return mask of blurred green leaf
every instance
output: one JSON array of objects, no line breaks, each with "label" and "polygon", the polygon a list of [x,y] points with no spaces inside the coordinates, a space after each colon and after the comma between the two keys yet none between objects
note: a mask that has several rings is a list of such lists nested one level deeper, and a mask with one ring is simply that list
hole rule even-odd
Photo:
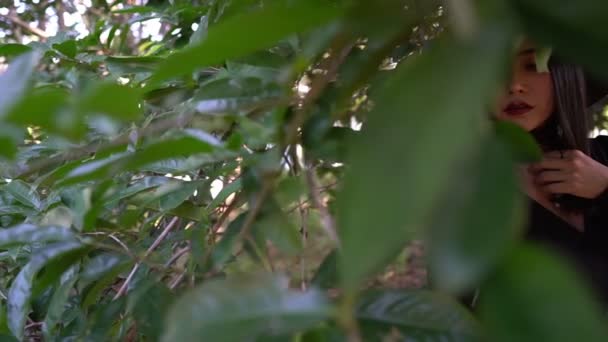
[{"label": "blurred green leaf", "polygon": [[436,209],[436,214],[432,215],[428,241],[429,251],[429,268],[432,281],[439,288],[457,293],[472,289],[485,275],[497,265],[512,247],[522,230],[525,219],[523,198],[518,187],[515,171],[516,165],[512,162],[509,154],[503,143],[493,136],[484,139],[479,151],[465,161],[466,165],[451,172],[454,180],[447,188],[446,194]]},{"label": "blurred green leaf", "polygon": [[8,294],[8,324],[11,331],[19,340],[23,338],[25,322],[29,311],[30,300],[33,282],[37,273],[48,262],[64,253],[69,252],[82,247],[81,243],[73,241],[67,242],[59,242],[48,245],[33,255],[29,263],[22,268],[17,276],[13,281]]},{"label": "blurred green leaf", "polygon": [[102,276],[126,260],[122,257],[111,253],[104,253],[96,256],[92,258],[82,266],[79,278],[79,286],[85,287],[89,284],[98,280]]},{"label": "blurred green leaf", "polygon": [[192,105],[195,110],[200,113],[227,113],[234,112],[240,109],[246,109],[256,104],[263,103],[266,101],[279,100],[284,93],[277,85],[264,85],[260,80],[251,78],[239,79],[241,80],[229,79],[221,79],[207,84],[198,90],[192,98]]},{"label": "blurred green leaf", "polygon": [[8,69],[0,75],[0,89],[3,89],[0,93],[0,118],[5,117],[13,105],[19,101],[23,97],[27,90],[30,79],[39,60],[40,56],[37,52],[26,53],[21,55],[10,63]]},{"label": "blurred green leaf", "polygon": [[334,250],[328,254],[322,262],[314,276],[312,282],[314,285],[324,289],[335,288],[339,287],[339,271],[338,266],[339,260],[338,251]]},{"label": "blurred green leaf", "polygon": [[530,246],[525,246],[514,250],[491,278],[482,287],[480,292],[479,309],[480,316],[485,325],[489,337],[494,341],[591,341],[607,341],[608,337],[605,320],[596,302],[590,297],[589,288],[581,282],[570,263]]},{"label": "blurred green leaf", "polygon": [[23,224],[5,229],[0,229],[0,246],[4,246],[16,244],[27,244],[39,242],[62,241],[73,239],[75,238],[75,234],[70,229],[62,227],[41,227],[30,224]]},{"label": "blurred green leaf", "polygon": [[608,2],[589,0],[584,0],[573,3],[566,1],[538,0],[515,0],[511,2],[515,10],[519,15],[528,36],[539,44],[543,44],[553,47],[556,53],[583,64],[608,78],[608,68],[606,68],[605,58],[608,54],[608,30],[603,23],[605,19],[605,13],[608,13]]},{"label": "blurred green leaf", "polygon": [[441,294],[422,290],[405,291],[401,290],[375,290],[363,294],[357,306],[355,315],[359,322],[363,336],[365,341],[384,341],[395,333],[393,329],[397,330],[401,339],[416,341],[483,341],[481,326],[467,310],[452,299]]},{"label": "blurred green leaf", "polygon": [[60,184],[64,186],[95,179],[105,178],[120,172],[134,170],[142,166],[163,160],[188,156],[200,153],[210,153],[218,148],[208,141],[192,135],[186,135],[180,137],[154,142],[133,153],[123,153],[117,154],[105,159],[89,162],[70,171],[65,178],[61,180]]},{"label": "blurred green leaf", "polygon": [[242,230],[247,214],[247,212],[241,214],[231,221],[222,235],[221,239],[215,245],[212,251],[212,257],[214,265],[216,269],[221,269],[230,258],[235,248],[235,244],[238,240],[239,235]]},{"label": "blurred green leaf", "polygon": [[17,201],[29,207],[37,210],[41,210],[42,204],[40,199],[35,189],[34,190],[31,186],[20,180],[14,180],[3,187],[2,190],[6,191],[12,195]]},{"label": "blurred green leaf", "polygon": [[70,58],[75,58],[76,54],[77,54],[78,50],[77,44],[75,40],[67,40],[65,41],[57,44],[53,44],[53,46],[52,47],[66,56]]},{"label": "blurred green leaf", "polygon": [[[382,267],[398,253],[407,241],[414,237],[424,224],[451,179],[447,170],[479,141],[479,136],[474,127],[479,127],[484,114],[484,94],[490,95],[496,85],[510,47],[508,38],[504,33],[496,34],[489,33],[470,43],[460,43],[449,39],[438,42],[434,49],[415,59],[402,64],[383,88],[363,134],[351,147],[351,172],[346,176],[344,189],[340,195],[338,216],[339,230],[343,244],[341,268],[344,287],[354,291],[368,276]],[[436,97],[441,97],[442,101],[428,101]],[[465,81],[468,87],[458,86]]]},{"label": "blurred green leaf", "polygon": [[232,74],[237,75],[240,77],[250,77],[257,78],[265,82],[275,82],[280,83],[281,74],[290,61],[289,59],[269,51],[259,51],[248,56],[231,61],[226,61],[227,70]]},{"label": "blurred green leaf", "polygon": [[155,8],[147,6],[130,6],[130,7],[119,9],[112,10],[112,13],[121,14],[143,13],[152,13],[158,11]]},{"label": "blurred green leaf", "polygon": [[241,179],[239,178],[227,184],[224,183],[222,189],[213,200],[207,207],[207,210],[213,210],[219,205],[225,201],[229,196],[241,190],[242,185],[241,183]]},{"label": "blurred green leaf", "polygon": [[138,325],[138,329],[148,340],[157,341],[160,339],[166,314],[174,298],[174,294],[162,284],[150,281],[146,281],[129,293],[127,305],[127,310],[132,312]]},{"label": "blurred green leaf", "polygon": [[112,83],[100,83],[90,89],[79,98],[78,109],[83,113],[100,114],[104,114],[116,119],[125,120],[134,120],[140,118],[142,114],[142,110],[140,106],[140,91],[133,88]]},{"label": "blurred green leaf", "polygon": [[341,12],[334,4],[312,4],[307,1],[298,1],[290,6],[275,4],[267,6],[262,10],[236,15],[210,28],[206,37],[200,44],[182,50],[171,56],[159,66],[150,83],[154,84],[172,77],[183,75],[194,71],[199,68],[223,62],[227,59],[237,58],[267,47],[292,34],[305,31],[329,22],[339,16]]},{"label": "blurred green leaf", "polygon": [[32,125],[36,125],[69,138],[76,139],[82,138],[85,132],[85,127],[81,117],[79,117],[72,111],[67,106],[69,102],[69,93],[64,89],[58,88],[44,87],[35,89],[26,97],[15,104],[7,116],[7,121],[25,126]]},{"label": "blurred green leaf", "polygon": [[61,323],[61,319],[66,307],[66,303],[74,285],[78,278],[79,264],[75,264],[64,272],[61,276],[59,284],[54,292],[48,307],[44,321],[43,330],[46,339],[50,340],[51,336],[55,335],[56,324]]},{"label": "blurred green leaf", "polygon": [[257,219],[253,224],[252,231],[254,236],[260,246],[266,246],[266,240],[270,241],[285,253],[294,254],[300,251],[302,247],[301,237],[297,227],[291,222],[287,216],[281,209],[276,201],[266,200],[260,212]]},{"label": "blurred green leaf", "polygon": [[525,163],[536,162],[541,160],[542,156],[542,150],[531,134],[522,129],[521,127],[513,123],[504,121],[495,122],[495,130],[497,137],[507,145],[515,161]]},{"label": "blurred green leaf", "polygon": [[12,43],[8,43],[6,44],[0,44],[0,56],[8,57],[12,57],[20,55],[31,51],[33,49],[32,48],[26,45]]},{"label": "blurred green leaf", "polygon": [[4,136],[0,136],[0,157],[4,157],[8,159],[14,159],[17,153],[17,148],[15,142],[11,138]]},{"label": "blurred green leaf", "polygon": [[144,73],[150,73],[156,70],[156,66],[165,59],[159,57],[145,56],[147,57],[135,56],[110,56],[105,59],[108,70],[112,73],[118,76],[122,75]]},{"label": "blurred green leaf", "polygon": [[210,281],[186,293],[175,301],[168,315],[162,341],[200,340],[227,341],[241,341],[245,339],[253,339],[262,334],[271,335],[298,331],[311,327],[327,318],[330,313],[330,308],[321,294],[312,289],[306,292],[299,292],[287,289],[286,284],[281,278],[270,276],[259,276],[252,278],[238,278]]}]

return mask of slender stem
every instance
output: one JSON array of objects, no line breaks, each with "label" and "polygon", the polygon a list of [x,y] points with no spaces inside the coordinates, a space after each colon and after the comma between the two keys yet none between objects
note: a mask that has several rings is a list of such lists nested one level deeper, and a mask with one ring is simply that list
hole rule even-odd
[{"label": "slender stem", "polygon": [[8,19],[17,25],[25,29],[31,33],[43,39],[44,40],[48,38],[49,37],[47,33],[35,27],[30,26],[28,23],[22,20],[18,17],[16,16],[10,15],[9,14]]},{"label": "slender stem", "polygon": [[[166,237],[172,229],[176,226],[179,219],[178,217],[173,217],[173,219],[169,222],[165,228],[148,249],[144,255],[145,259],[153,250],[157,248],[160,244]],[[113,300],[120,298],[126,291],[130,282],[139,268],[142,262],[137,262],[134,266],[126,280],[124,281],[119,290],[114,297]]]}]

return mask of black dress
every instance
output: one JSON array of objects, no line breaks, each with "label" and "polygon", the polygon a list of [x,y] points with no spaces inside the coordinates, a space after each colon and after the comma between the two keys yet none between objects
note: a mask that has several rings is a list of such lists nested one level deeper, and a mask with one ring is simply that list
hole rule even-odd
[{"label": "black dress", "polygon": [[[529,219],[525,238],[545,245],[561,254],[573,263],[581,276],[593,289],[598,300],[602,302],[604,307],[608,309],[608,191],[606,191],[597,198],[589,201],[587,207],[583,210],[584,220],[584,232],[578,231],[568,223],[535,201],[530,199]],[[608,166],[608,136],[600,136],[591,140],[591,157],[595,160]]]}]

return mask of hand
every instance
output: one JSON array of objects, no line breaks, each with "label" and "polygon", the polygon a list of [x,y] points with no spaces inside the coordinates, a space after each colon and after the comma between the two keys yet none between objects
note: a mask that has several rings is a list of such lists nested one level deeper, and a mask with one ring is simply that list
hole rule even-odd
[{"label": "hand", "polygon": [[530,165],[529,170],[534,176],[535,183],[544,191],[551,194],[570,194],[581,197],[590,199],[598,197],[608,186],[608,167],[594,160],[582,152],[577,150],[568,150],[566,151],[553,151],[545,154],[542,161]]}]

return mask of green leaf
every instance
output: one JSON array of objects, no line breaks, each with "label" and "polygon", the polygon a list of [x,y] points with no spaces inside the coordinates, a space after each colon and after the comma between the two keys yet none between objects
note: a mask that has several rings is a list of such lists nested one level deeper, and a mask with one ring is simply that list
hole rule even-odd
[{"label": "green leaf", "polygon": [[[484,99],[493,93],[511,47],[507,35],[490,33],[491,30],[469,43],[446,40],[435,42],[435,49],[401,64],[378,96],[363,133],[351,146],[351,170],[346,176],[343,190],[338,199],[338,220],[343,248],[340,266],[344,286],[349,290],[356,290],[366,277],[379,270],[400,252],[405,243],[418,234],[452,178],[448,170],[479,142],[480,133],[475,131],[485,116]],[[441,101],[428,101],[432,98],[441,98]],[[466,81],[467,87],[460,86]]]},{"label": "green leaf", "polygon": [[17,226],[5,229],[0,229],[0,246],[4,246],[16,244],[27,244],[40,242],[59,241],[71,240],[75,238],[75,234],[70,229],[62,227],[41,227],[30,224],[22,224]]},{"label": "green leaf", "polygon": [[129,6],[129,7],[122,9],[120,9],[112,10],[112,13],[121,14],[143,13],[152,13],[157,11],[158,10],[153,7],[145,6]]},{"label": "green leaf", "polygon": [[235,248],[235,244],[238,240],[239,235],[242,230],[247,214],[247,212],[241,214],[232,221],[230,223],[223,234],[220,241],[216,243],[212,251],[212,257],[214,265],[216,269],[221,269],[230,258]]},{"label": "green leaf", "polygon": [[445,195],[432,218],[429,233],[429,268],[432,281],[436,287],[456,293],[472,289],[489,271],[493,269],[512,247],[522,230],[525,217],[524,203],[518,187],[514,165],[505,146],[492,135],[482,142],[480,150],[469,159],[464,166],[451,172],[453,179],[458,179],[449,185]]},{"label": "green leaf", "polygon": [[0,156],[9,159],[14,159],[17,153],[17,148],[15,142],[9,137],[4,136],[0,136]]},{"label": "green leaf", "polygon": [[499,121],[495,123],[495,131],[498,138],[508,146],[515,161],[523,163],[528,163],[540,161],[542,158],[542,150],[532,135],[515,123],[504,121]]},{"label": "green leaf", "polygon": [[37,193],[31,186],[20,180],[14,180],[2,188],[9,193],[19,202],[29,207],[37,210],[41,210],[41,201]]},{"label": "green leaf", "polygon": [[92,247],[88,246],[81,248],[65,253],[49,262],[45,266],[38,275],[31,294],[35,297],[40,296],[46,290],[59,280],[62,274],[66,272],[71,267],[80,262],[80,260],[90,252],[91,248]]},{"label": "green leaf", "polygon": [[221,79],[207,84],[201,88],[192,98],[192,105],[195,110],[200,113],[227,113],[249,108],[264,101],[277,100],[283,95],[283,91],[276,85],[264,85],[259,79],[249,78],[239,80],[227,79]]},{"label": "green leaf", "polygon": [[0,118],[4,118],[13,105],[19,101],[26,92],[30,79],[39,60],[40,56],[37,52],[31,52],[29,53],[20,55],[20,56],[11,62],[7,70],[0,75],[0,88],[3,92],[0,92]]},{"label": "green leaf", "polygon": [[236,341],[251,340],[261,335],[273,335],[299,331],[313,326],[329,317],[330,309],[324,298],[314,290],[302,292],[287,289],[284,279],[268,276],[259,276],[255,278],[238,278],[209,281],[185,294],[175,302],[168,314],[162,341],[202,340],[217,341]]},{"label": "green leaf", "polygon": [[480,290],[479,309],[480,317],[483,321],[489,337],[494,341],[558,341],[608,341],[605,318],[601,313],[596,301],[592,300],[586,285],[581,282],[571,265],[564,260],[554,257],[540,249],[524,246],[515,250],[496,271],[496,272]]},{"label": "green leaf", "polygon": [[228,184],[225,184],[222,189],[213,200],[209,204],[206,209],[209,210],[213,210],[222,203],[232,194],[237,192],[241,190],[242,186],[240,178],[235,180]]},{"label": "green leaf", "polygon": [[33,255],[29,263],[24,266],[12,283],[8,295],[8,324],[11,331],[18,339],[23,339],[23,331],[27,315],[28,315],[32,290],[32,284],[37,273],[52,259],[68,252],[81,248],[82,244],[75,241],[59,242],[48,245]]},{"label": "green leaf", "polygon": [[515,10],[520,17],[528,36],[539,44],[553,47],[560,55],[572,61],[580,63],[603,75],[608,77],[608,69],[605,62],[605,58],[608,54],[608,30],[603,23],[605,19],[605,13],[608,13],[608,3],[603,1],[585,0],[579,1],[575,4],[565,1],[556,2],[551,0],[516,0],[511,2]]},{"label": "green leaf", "polygon": [[397,330],[402,338],[394,340],[419,341],[481,341],[481,327],[467,310],[452,299],[440,294],[427,291],[418,290],[412,291],[386,290],[384,291],[374,291],[363,294],[358,304],[355,315],[359,322],[361,331],[365,341],[383,341],[394,333],[393,329]]},{"label": "green leaf", "polygon": [[231,61],[227,61],[226,65],[229,72],[240,77],[252,77],[257,78],[265,82],[279,82],[282,70],[284,68],[288,65],[289,60],[275,53],[268,51],[260,51],[245,57]]},{"label": "green leaf", "polygon": [[201,182],[197,181],[193,182],[177,181],[170,181],[158,187],[149,195],[144,196],[145,200],[144,203],[146,206],[153,207],[163,212],[169,211],[175,209],[192,196],[197,187],[201,185]]},{"label": "green leaf", "polygon": [[265,6],[263,10],[249,12],[231,17],[210,28],[206,37],[200,44],[182,50],[168,57],[158,68],[151,81],[154,84],[172,77],[180,76],[189,73],[206,66],[221,63],[225,60],[237,58],[270,46],[280,40],[296,33],[303,32],[327,23],[339,16],[342,12],[336,6],[329,4],[313,4],[308,1],[300,1],[287,7],[284,3]]},{"label": "green leaf", "polygon": [[78,117],[75,113],[67,108],[69,97],[68,93],[65,89],[59,88],[45,87],[32,90],[26,97],[15,104],[7,115],[7,121],[24,126],[34,125],[39,126],[53,133],[57,133],[69,138],[78,139],[82,137],[85,132],[85,128],[82,117]]},{"label": "green leaf", "polygon": [[324,289],[337,288],[339,285],[339,273],[338,264],[339,258],[337,250],[332,250],[325,258],[317,270],[313,278],[312,283],[317,286]]},{"label": "green leaf", "polygon": [[105,178],[121,172],[133,170],[145,165],[151,164],[158,161],[188,156],[199,153],[210,153],[217,149],[213,144],[206,140],[192,135],[184,136],[152,143],[133,153],[125,153],[117,154],[105,159],[92,161],[76,168],[69,172],[66,177],[58,183],[63,186],[96,179]]},{"label": "green leaf", "polygon": [[[123,262],[104,269],[94,275],[101,277],[95,280],[87,290],[83,292],[83,298],[81,307],[85,310],[99,301],[101,292],[105,290],[115,282],[117,277],[122,273],[128,271],[128,269],[132,267],[132,263],[128,262]],[[80,288],[84,286],[79,284]]]},{"label": "green leaf", "polygon": [[118,265],[124,262],[126,258],[110,253],[104,253],[96,256],[87,261],[82,267],[81,270],[79,285],[82,288],[86,287],[89,284],[98,280],[99,278],[113,269]]},{"label": "green leaf", "polygon": [[126,121],[131,120],[136,120],[142,116],[142,110],[140,104],[141,92],[133,88],[112,83],[100,83],[88,90],[80,99],[78,107],[83,116],[86,113],[99,114],[103,114],[113,118]]},{"label": "green leaf", "polygon": [[0,56],[8,57],[12,57],[20,55],[31,51],[33,49],[32,48],[26,45],[10,43],[6,44],[0,44]]},{"label": "green leaf", "polygon": [[151,73],[154,71],[159,63],[165,59],[162,58],[149,56],[145,57],[133,56],[110,56],[106,58],[106,64],[109,71],[113,74],[119,76],[128,74]]},{"label": "green leaf", "polygon": [[65,41],[57,44],[53,44],[52,47],[66,56],[70,58],[75,58],[76,55],[78,51],[77,44],[75,40],[67,40]]},{"label": "green leaf", "polygon": [[270,241],[285,253],[294,254],[300,251],[302,247],[302,243],[298,229],[289,219],[285,213],[281,209],[276,201],[272,200],[266,200],[256,220],[253,224],[251,229],[255,238],[260,246],[266,246],[266,240]]},{"label": "green leaf", "polygon": [[142,284],[138,285],[135,289],[129,292],[127,306],[127,310],[132,312],[137,324],[138,330],[149,340],[154,341],[158,341],[161,336],[164,320],[170,306],[174,298],[173,293],[161,283],[158,283],[147,280]]},{"label": "green leaf", "polygon": [[545,48],[537,48],[535,55],[537,72],[541,73],[545,72],[549,72],[549,61],[551,57],[552,53],[552,49],[547,47],[543,47]]},{"label": "green leaf", "polygon": [[46,340],[51,341],[51,336],[55,336],[56,324],[60,323],[63,314],[66,308],[66,303],[69,297],[71,291],[75,283],[78,279],[79,264],[75,264],[63,273],[61,276],[59,284],[54,292],[48,307],[46,316],[44,320],[43,331]]}]

